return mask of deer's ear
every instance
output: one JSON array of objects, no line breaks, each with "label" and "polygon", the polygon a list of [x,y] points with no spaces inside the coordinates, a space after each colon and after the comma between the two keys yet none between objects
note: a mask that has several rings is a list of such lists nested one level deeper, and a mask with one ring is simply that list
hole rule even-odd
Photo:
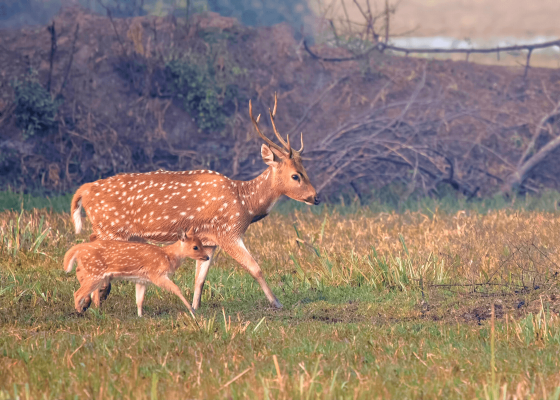
[{"label": "deer's ear", "polygon": [[262,144],[261,149],[261,155],[265,164],[266,164],[272,167],[277,167],[279,159],[279,157],[272,151],[270,147],[265,144]]},{"label": "deer's ear", "polygon": [[182,229],[181,228],[178,232],[178,239],[181,241],[185,241],[186,239],[186,235],[184,230]]},{"label": "deer's ear", "polygon": [[193,238],[195,235],[194,227],[192,225],[191,227],[187,233],[186,234],[187,237],[189,238]]}]

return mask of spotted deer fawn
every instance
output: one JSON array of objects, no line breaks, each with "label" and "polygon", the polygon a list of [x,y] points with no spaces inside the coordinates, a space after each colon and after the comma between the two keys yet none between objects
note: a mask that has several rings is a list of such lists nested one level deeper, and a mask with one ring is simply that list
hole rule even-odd
[{"label": "spotted deer fawn", "polygon": [[78,189],[73,198],[71,207],[76,233],[80,232],[82,225],[81,208],[84,208],[92,223],[94,233],[90,236],[90,240],[105,239],[139,241],[147,240],[162,243],[176,240],[177,228],[187,229],[194,226],[196,234],[201,240],[210,259],[206,261],[197,260],[193,301],[193,309],[199,308],[202,290],[216,247],[219,246],[243,266],[259,284],[273,307],[282,308],[281,304],[269,288],[257,263],[250,254],[243,243],[243,236],[249,225],[267,216],[278,199],[283,195],[310,205],[317,205],[320,201],[302,163],[301,156],[304,146],[302,133],[300,150],[292,149],[288,135],[285,141],[278,132],[275,123],[277,99],[275,94],[273,110],[269,112],[273,130],[282,146],[277,145],[263,134],[259,128],[260,115],[255,119],[249,101],[249,115],[258,134],[266,143],[261,146],[261,156],[268,168],[255,179],[248,181],[232,180],[219,173],[208,170],[173,172],[164,171],[122,174],[83,185]]},{"label": "spotted deer fawn", "polygon": [[75,307],[78,312],[83,312],[90,306],[92,292],[94,304],[98,307],[100,300],[96,290],[114,279],[121,279],[136,282],[136,301],[138,309],[138,315],[142,317],[142,307],[147,284],[152,283],[161,288],[176,294],[183,302],[189,311],[193,314],[193,309],[171,278],[186,256],[201,261],[209,260],[199,238],[194,235],[194,230],[192,226],[187,234],[183,229],[178,235],[179,239],[176,243],[162,248],[151,244],[106,240],[99,240],[89,243],[84,243],[73,246],[64,256],[64,268],[67,273],[71,272],[76,260],[78,264],[76,274],[81,286],[74,294]]}]

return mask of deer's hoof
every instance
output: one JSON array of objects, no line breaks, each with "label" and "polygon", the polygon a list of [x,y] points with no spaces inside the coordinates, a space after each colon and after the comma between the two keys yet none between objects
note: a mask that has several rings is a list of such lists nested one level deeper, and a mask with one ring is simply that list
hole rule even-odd
[{"label": "deer's hoof", "polygon": [[272,304],[271,302],[271,306],[276,309],[282,309],[283,307],[283,305],[277,300],[275,300]]}]

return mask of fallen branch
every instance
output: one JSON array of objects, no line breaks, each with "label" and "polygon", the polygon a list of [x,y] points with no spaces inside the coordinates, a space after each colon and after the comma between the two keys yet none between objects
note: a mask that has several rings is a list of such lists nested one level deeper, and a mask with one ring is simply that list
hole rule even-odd
[{"label": "fallen branch", "polygon": [[557,136],[545,145],[530,158],[523,162],[523,161],[533,149],[536,141],[545,123],[551,118],[560,115],[560,100],[553,110],[542,118],[533,137],[533,138],[528,147],[521,157],[517,170],[508,177],[501,190],[505,194],[510,193],[514,187],[519,186],[523,183],[531,171],[549,155],[559,147],[560,147],[560,136]]},{"label": "fallen branch", "polygon": [[369,55],[372,51],[376,50],[380,52],[387,50],[404,53],[405,55],[414,54],[466,54],[467,58],[472,54],[498,53],[512,51],[528,51],[524,75],[526,77],[528,72],[531,55],[534,50],[555,47],[560,47],[560,40],[550,41],[536,44],[520,45],[479,49],[454,49],[432,48],[424,48],[414,49],[395,46],[383,42],[379,42],[362,53],[351,57],[333,58],[326,58],[313,53],[304,39],[304,47],[311,57],[315,59],[327,62],[338,62],[353,61],[361,59]]}]

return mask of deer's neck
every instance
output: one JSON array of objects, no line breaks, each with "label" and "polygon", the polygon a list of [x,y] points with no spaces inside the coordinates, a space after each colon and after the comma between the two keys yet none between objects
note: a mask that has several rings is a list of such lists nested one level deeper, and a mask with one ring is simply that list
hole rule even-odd
[{"label": "deer's neck", "polygon": [[274,186],[272,169],[270,166],[260,175],[254,179],[249,181],[244,181],[238,184],[240,199],[247,211],[253,222],[265,217],[270,211],[280,196],[281,195]]},{"label": "deer's neck", "polygon": [[179,266],[186,256],[182,254],[181,249],[181,242],[177,240],[177,242],[168,246],[163,247],[162,249],[166,254],[169,258],[171,265],[171,272],[175,272],[175,271]]}]

